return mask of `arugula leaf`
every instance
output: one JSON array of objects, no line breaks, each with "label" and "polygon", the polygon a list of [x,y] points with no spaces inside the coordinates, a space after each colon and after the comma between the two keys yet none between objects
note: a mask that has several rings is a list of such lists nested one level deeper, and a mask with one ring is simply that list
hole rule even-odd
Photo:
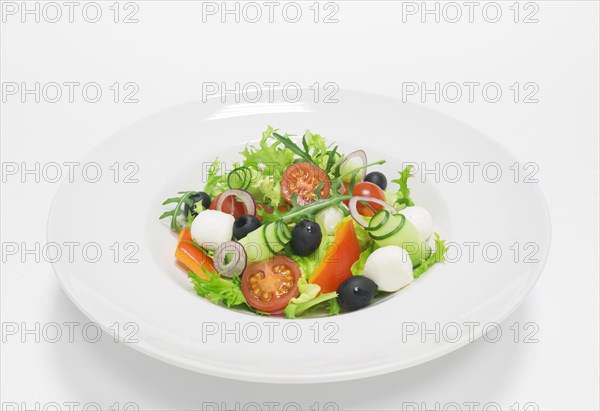
[{"label": "arugula leaf", "polygon": [[410,190],[408,186],[408,179],[415,176],[412,173],[413,166],[408,164],[400,173],[399,171],[400,177],[397,179],[391,181],[399,185],[399,190],[396,194],[396,199],[394,205],[396,208],[400,210],[409,206],[413,206],[414,203],[410,196]]},{"label": "arugula leaf", "polygon": [[[181,195],[178,197],[174,197],[166,199],[161,205],[176,204],[174,209],[169,211],[165,212],[159,216],[159,220],[169,217],[171,218],[170,227],[174,232],[180,232],[183,228],[178,219],[182,212],[183,214],[184,205],[193,206],[193,202],[189,197],[198,193],[194,191],[186,191],[177,193]],[[191,224],[189,219],[190,213],[186,222]]]},{"label": "arugula leaf", "polygon": [[188,272],[188,276],[191,280],[197,294],[208,299],[215,304],[222,303],[229,307],[247,303],[242,293],[239,282],[239,278],[235,277],[231,280],[219,277],[219,274],[215,274],[207,271],[203,266],[202,268],[209,277],[209,279],[205,279],[201,278],[192,272]]},{"label": "arugula leaf", "polygon": [[273,136],[287,148],[293,154],[298,156],[305,161],[312,163],[314,163],[313,159],[311,158],[309,154],[302,149],[295,143],[291,140],[287,134],[283,136],[273,131]]},{"label": "arugula leaf", "polygon": [[324,302],[337,298],[337,292],[332,292],[319,295],[321,289],[319,285],[313,284],[309,284],[304,278],[300,278],[298,282],[298,286],[300,293],[298,297],[291,299],[287,306],[284,310],[284,314],[287,318],[292,319],[296,318],[306,311]]},{"label": "arugula leaf", "polygon": [[413,271],[413,276],[415,279],[419,277],[430,268],[437,263],[445,262],[445,254],[448,249],[445,245],[446,240],[442,240],[437,232],[434,233],[435,243],[435,251],[428,259],[424,261],[417,267]]},{"label": "arugula leaf", "polygon": [[337,152],[339,146],[336,146],[332,150],[327,151],[327,162],[325,168],[325,172],[332,178],[339,177],[339,160],[343,158],[342,155]]}]

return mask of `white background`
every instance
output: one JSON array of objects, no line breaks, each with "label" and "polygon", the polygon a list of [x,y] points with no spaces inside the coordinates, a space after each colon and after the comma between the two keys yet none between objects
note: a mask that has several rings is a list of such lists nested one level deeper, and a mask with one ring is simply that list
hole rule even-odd
[{"label": "white background", "polygon": [[[1,82],[98,82],[107,96],[95,104],[86,103],[77,93],[75,103],[21,102],[19,96],[8,96],[1,110],[1,161],[40,163],[74,161],[122,127],[164,108],[202,98],[202,82],[296,82],[306,87],[316,82],[336,82],[340,87],[369,91],[402,98],[402,82],[498,82],[505,93],[501,101],[492,105],[476,93],[474,102],[434,102],[431,96],[425,104],[478,128],[510,149],[520,160],[538,162],[540,183],[552,214],[553,249],[541,279],[519,309],[503,325],[506,330],[513,323],[538,323],[537,343],[527,344],[506,338],[495,344],[478,341],[445,357],[412,369],[355,382],[299,386],[278,386],[231,381],[196,374],[158,362],[106,337],[94,345],[78,339],[75,343],[20,342],[20,336],[5,336],[1,348],[1,401],[5,408],[14,401],[29,409],[52,402],[98,403],[105,408],[134,402],[142,409],[197,409],[215,401],[225,408],[250,407],[254,401],[267,410],[270,402],[318,408],[331,401],[343,409],[398,409],[413,401],[428,409],[466,403],[496,403],[505,408],[518,408],[531,401],[543,409],[599,409],[599,286],[598,275],[599,7],[596,1],[566,2],[556,1],[536,2],[538,23],[513,23],[512,2],[500,2],[503,15],[498,24],[487,23],[478,8],[471,24],[466,15],[458,23],[435,22],[433,15],[423,24],[419,15],[403,18],[401,2],[338,2],[337,24],[313,23],[309,3],[303,3],[303,18],[296,24],[287,23],[278,12],[274,22],[236,23],[231,15],[224,24],[217,15],[203,22],[200,2],[138,2],[137,24],[113,23],[110,2],[102,3],[103,17],[97,24],[87,23],[76,8],[75,22],[36,23],[32,15],[22,24],[20,15],[4,17],[1,30]],[[3,256],[1,283],[1,318],[3,323],[88,322],[63,293],[48,263]],[[1,210],[2,242],[44,243],[47,212],[59,184],[3,176]],[[139,84],[138,104],[113,103],[108,86],[115,82]],[[509,85],[536,82],[538,103],[514,103]],[[421,104],[417,95],[407,101]]]}]

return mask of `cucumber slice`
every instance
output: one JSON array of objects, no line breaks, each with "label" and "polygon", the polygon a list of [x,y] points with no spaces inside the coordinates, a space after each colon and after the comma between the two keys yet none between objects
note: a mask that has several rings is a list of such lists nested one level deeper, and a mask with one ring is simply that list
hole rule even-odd
[{"label": "cucumber slice", "polygon": [[384,212],[390,213],[386,210],[383,210],[374,216],[370,222],[369,226],[373,228],[369,233],[379,247],[383,247],[392,245],[401,247],[406,250],[410,257],[413,267],[420,265],[422,260],[427,259],[431,254],[431,249],[427,242],[423,239],[417,229],[401,214],[396,214],[387,219],[382,215],[378,217],[378,215]]},{"label": "cucumber slice", "polygon": [[381,210],[374,215],[369,222],[368,227],[364,227],[366,231],[376,231],[384,227],[392,214],[387,210]]},{"label": "cucumber slice", "polygon": [[250,233],[239,241],[245,249],[247,254],[248,262],[253,263],[267,259],[275,255],[283,249],[291,239],[291,233],[288,227],[284,223],[278,222],[267,224]]},{"label": "cucumber slice", "polygon": [[[398,215],[402,218],[395,218],[396,216],[395,214],[392,219],[388,218],[385,223],[386,224],[377,223],[377,220],[372,226],[380,226],[380,228],[376,230],[374,229],[370,234],[373,239],[381,241],[393,236],[401,230],[405,222],[405,217],[402,215]],[[384,212],[387,213],[391,215],[388,210]]]}]

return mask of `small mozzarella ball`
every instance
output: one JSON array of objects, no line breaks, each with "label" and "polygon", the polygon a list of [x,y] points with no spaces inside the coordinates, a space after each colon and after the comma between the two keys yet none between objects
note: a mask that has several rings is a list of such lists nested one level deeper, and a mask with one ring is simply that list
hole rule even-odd
[{"label": "small mozzarella ball", "polygon": [[433,232],[433,221],[431,215],[425,208],[418,206],[410,206],[400,211],[399,213],[404,215],[410,223],[412,223],[421,235],[424,240],[428,239],[432,236]]},{"label": "small mozzarella ball", "polygon": [[233,216],[216,210],[206,210],[198,214],[193,221],[191,228],[191,234],[194,241],[203,248],[209,250],[215,250],[221,244],[232,239],[233,231],[233,225],[235,220]]},{"label": "small mozzarella ball", "polygon": [[411,283],[413,279],[412,263],[409,255],[403,248],[396,246],[387,246],[375,250],[367,259],[364,266],[364,275],[376,283],[380,291],[391,292],[397,291]]},{"label": "small mozzarella ball", "polygon": [[315,219],[318,224],[326,231],[328,235],[334,235],[334,232],[337,225],[343,220],[344,216],[343,212],[337,207],[329,207],[318,213]]}]

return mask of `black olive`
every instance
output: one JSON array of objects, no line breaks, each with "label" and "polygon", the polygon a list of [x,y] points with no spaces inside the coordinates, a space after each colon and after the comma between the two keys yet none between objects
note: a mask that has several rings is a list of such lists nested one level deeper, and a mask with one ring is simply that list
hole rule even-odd
[{"label": "black olive", "polygon": [[195,203],[201,202],[203,209],[209,209],[211,202],[211,198],[207,193],[203,192],[199,192],[199,193],[189,196],[189,199],[193,201],[193,207],[188,206],[188,204],[184,204],[184,208],[183,213],[186,218],[191,210],[192,216],[196,216],[197,214],[194,209]]},{"label": "black olive", "polygon": [[261,222],[253,215],[242,215],[235,220],[233,227],[233,234],[236,239],[239,240],[247,236],[251,232],[257,229],[261,226]]},{"label": "black olive", "polygon": [[381,188],[384,191],[387,187],[387,179],[384,174],[383,174],[379,172],[372,172],[370,173],[369,173],[365,176],[364,181],[370,182],[375,184]]},{"label": "black olive", "polygon": [[290,243],[293,253],[299,256],[307,256],[311,254],[319,247],[322,237],[321,226],[315,222],[307,220],[301,220],[294,228],[292,231],[292,237]]},{"label": "black olive", "polygon": [[337,289],[338,297],[337,297],[340,307],[348,311],[353,311],[364,308],[369,305],[370,305],[378,289],[377,285],[369,278],[362,276],[352,276],[343,282]]}]

